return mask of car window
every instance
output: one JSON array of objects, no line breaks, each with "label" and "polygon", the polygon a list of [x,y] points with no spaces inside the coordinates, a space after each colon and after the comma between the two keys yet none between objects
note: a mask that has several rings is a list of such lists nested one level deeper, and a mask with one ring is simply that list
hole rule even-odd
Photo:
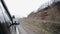
[{"label": "car window", "polygon": [[4,22],[4,18],[0,7],[0,21],[3,22]]},{"label": "car window", "polygon": [[0,1],[0,13],[3,15],[0,15],[1,19],[3,19],[3,21],[10,22],[10,20],[6,12],[5,11],[4,7],[2,5]]},{"label": "car window", "polygon": [[3,13],[1,6],[1,2],[0,5],[0,22],[5,22],[4,18]]}]

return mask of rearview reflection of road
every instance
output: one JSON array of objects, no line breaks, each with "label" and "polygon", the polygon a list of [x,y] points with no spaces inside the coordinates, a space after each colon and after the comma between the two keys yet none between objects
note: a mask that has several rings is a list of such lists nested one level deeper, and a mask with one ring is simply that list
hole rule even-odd
[{"label": "rearview reflection of road", "polygon": [[17,25],[19,32],[18,34],[38,34],[34,32],[24,26],[20,24],[18,27]]}]

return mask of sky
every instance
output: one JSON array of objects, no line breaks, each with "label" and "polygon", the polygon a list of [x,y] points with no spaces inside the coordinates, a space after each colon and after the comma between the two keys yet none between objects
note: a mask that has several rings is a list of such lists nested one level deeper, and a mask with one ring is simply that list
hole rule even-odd
[{"label": "sky", "polygon": [[26,17],[32,12],[35,11],[43,4],[51,0],[5,0],[5,2],[11,14],[11,15],[15,15],[16,18],[18,18],[21,17],[19,18]]}]

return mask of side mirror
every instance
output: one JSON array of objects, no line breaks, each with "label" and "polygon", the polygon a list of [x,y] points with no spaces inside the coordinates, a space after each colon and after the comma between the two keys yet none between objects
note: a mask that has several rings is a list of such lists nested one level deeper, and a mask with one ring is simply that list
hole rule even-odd
[{"label": "side mirror", "polygon": [[10,24],[12,25],[19,25],[21,23],[17,23],[15,20],[15,23]]},{"label": "side mirror", "polygon": [[10,27],[13,25],[19,25],[21,23],[17,23],[15,20],[15,23],[10,24],[9,28]]}]

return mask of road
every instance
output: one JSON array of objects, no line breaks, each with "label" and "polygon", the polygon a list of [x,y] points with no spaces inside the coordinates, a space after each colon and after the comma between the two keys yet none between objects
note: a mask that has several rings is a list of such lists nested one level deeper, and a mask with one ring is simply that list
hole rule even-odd
[{"label": "road", "polygon": [[18,30],[17,33],[19,30],[19,33],[17,34],[37,34],[37,33],[31,30],[27,27],[24,25],[21,24],[17,26]]}]

